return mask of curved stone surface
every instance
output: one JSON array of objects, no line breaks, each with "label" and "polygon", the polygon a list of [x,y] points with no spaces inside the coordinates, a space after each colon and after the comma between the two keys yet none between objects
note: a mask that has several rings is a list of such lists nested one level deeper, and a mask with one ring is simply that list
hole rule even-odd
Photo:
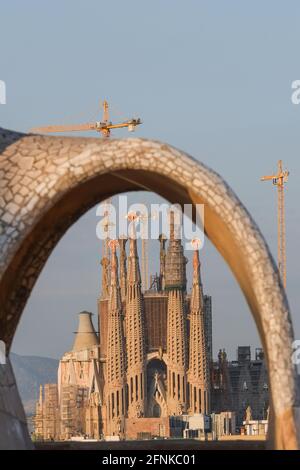
[{"label": "curved stone surface", "polygon": [[34,448],[27,431],[27,424],[25,415],[18,391],[12,368],[9,359],[6,364],[0,365],[0,450],[22,450]]},{"label": "curved stone surface", "polygon": [[233,192],[219,175],[183,152],[163,143],[142,139],[111,140],[27,135],[0,129],[0,306],[0,336],[10,345],[18,322],[30,293],[41,270],[55,245],[65,232],[83,213],[97,202],[117,193],[138,189],[154,191],[172,202],[205,204],[205,227],[207,235],[230,266],[243,291],[254,317],[267,356],[273,407],[273,415],[270,438],[272,445],[278,448],[298,448],[299,442],[296,414],[299,409],[299,397],[296,385],[296,371],[291,359],[292,353],[293,330],[287,300],[279,279],[278,271],[273,261],[267,246],[258,228],[247,211]]}]

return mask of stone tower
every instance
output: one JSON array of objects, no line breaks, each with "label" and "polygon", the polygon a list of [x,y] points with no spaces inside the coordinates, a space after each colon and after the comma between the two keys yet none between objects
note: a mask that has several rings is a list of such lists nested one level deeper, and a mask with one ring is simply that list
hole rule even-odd
[{"label": "stone tower", "polygon": [[205,329],[203,292],[200,273],[199,251],[195,249],[193,259],[193,280],[191,301],[190,308],[190,328],[189,351],[189,368],[188,372],[189,392],[189,399],[190,411],[192,414],[197,413],[202,413],[209,414],[210,410],[210,391],[209,360],[206,346]]},{"label": "stone tower", "polygon": [[35,409],[34,425],[35,427],[35,435],[38,439],[42,439],[44,435],[43,428],[44,428],[43,423],[44,425],[43,408],[43,387],[44,386],[40,385],[39,390],[39,398],[36,404]]},{"label": "stone tower", "polygon": [[121,298],[122,302],[126,302],[127,279],[127,275],[126,256],[126,246],[127,238],[122,237],[117,241],[119,241],[120,253],[120,280]]},{"label": "stone tower", "polygon": [[100,263],[102,267],[102,281],[100,297],[102,299],[107,299],[109,296],[109,268],[110,262],[108,258],[109,257],[104,256],[103,257],[100,262]]},{"label": "stone tower", "polygon": [[165,250],[166,238],[163,233],[159,235],[160,251],[160,269],[159,284],[159,288],[160,290],[164,290],[165,288],[165,264],[166,254]]},{"label": "stone tower", "polygon": [[107,353],[106,394],[107,416],[107,435],[115,435],[124,436],[124,420],[126,409],[125,389],[126,385],[126,359],[125,344],[122,324],[123,320],[121,299],[121,295],[118,277],[118,263],[116,253],[116,241],[110,241],[111,251],[111,279],[109,301],[109,312],[107,336],[108,336],[107,345]]},{"label": "stone tower", "polygon": [[167,337],[168,383],[168,407],[170,415],[178,415],[187,411],[187,379],[186,375],[187,369],[187,340],[186,321],[185,304],[184,299],[186,288],[186,273],[185,269],[186,261],[178,232],[179,224],[174,224],[174,212],[170,212],[170,237],[165,264],[165,288],[168,292],[168,308]]},{"label": "stone tower", "polygon": [[130,240],[130,246],[128,260],[127,287],[126,302],[126,335],[127,357],[127,374],[128,396],[128,418],[135,418],[142,417],[145,415],[146,393],[146,370],[145,357],[146,353],[144,327],[144,320],[143,299],[141,289],[141,280],[138,259],[136,238],[134,232]]}]

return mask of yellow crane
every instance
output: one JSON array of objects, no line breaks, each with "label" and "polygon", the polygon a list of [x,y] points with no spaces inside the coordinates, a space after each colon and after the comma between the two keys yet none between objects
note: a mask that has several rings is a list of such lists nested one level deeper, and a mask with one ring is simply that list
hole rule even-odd
[{"label": "yellow crane", "polygon": [[284,184],[288,182],[289,171],[283,169],[282,160],[278,160],[278,165],[277,174],[269,175],[261,177],[261,181],[267,181],[271,180],[274,186],[277,186],[278,198],[278,260],[278,266],[282,281],[284,287],[286,287],[286,251],[285,228],[285,217],[284,194]]},{"label": "yellow crane", "polygon": [[111,262],[110,253],[111,255],[110,244],[111,240],[109,236],[110,226],[114,225],[110,220],[110,214],[109,210],[112,203],[112,198],[103,201],[104,209],[104,217],[101,223],[103,226],[103,230],[105,234],[105,237],[102,244],[102,257],[100,263],[102,267],[102,296],[109,296],[110,274],[110,266]]},{"label": "yellow crane", "polygon": [[149,288],[149,254],[148,231],[148,221],[152,219],[152,220],[156,220],[159,216],[155,213],[151,213],[149,216],[147,213],[141,213],[137,216],[142,225],[142,237],[141,244],[142,252],[141,267],[142,285],[142,289],[145,293]]},{"label": "yellow crane", "polygon": [[55,125],[40,127],[31,128],[30,132],[37,133],[52,133],[59,132],[82,131],[89,131],[94,130],[97,132],[101,133],[103,137],[109,137],[112,129],[128,128],[128,131],[133,132],[137,126],[141,124],[141,120],[139,118],[135,119],[134,118],[123,122],[117,123],[112,123],[109,119],[109,109],[108,102],[104,101],[102,105],[103,109],[102,121],[90,122],[81,124],[67,125]]},{"label": "yellow crane", "polygon": [[109,244],[110,240],[109,236],[110,226],[111,226],[115,225],[110,221],[110,212],[109,210],[112,203],[112,198],[105,199],[102,203],[104,207],[104,213],[103,215],[104,217],[102,221],[103,229],[106,235],[104,240],[102,253],[104,258],[106,258],[110,260],[110,255]]},{"label": "yellow crane", "polygon": [[135,221],[139,222],[141,225],[141,248],[142,252],[141,261],[141,286],[143,292],[147,291],[149,287],[149,267],[148,244],[148,221],[151,217],[144,213],[131,211],[125,216],[130,222]]}]

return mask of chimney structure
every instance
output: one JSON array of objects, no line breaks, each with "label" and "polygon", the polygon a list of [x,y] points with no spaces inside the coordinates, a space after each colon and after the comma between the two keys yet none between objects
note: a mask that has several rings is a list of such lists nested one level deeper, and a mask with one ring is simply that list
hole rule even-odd
[{"label": "chimney structure", "polygon": [[168,406],[170,415],[179,415],[187,411],[187,375],[186,377],[188,363],[187,350],[187,341],[186,314],[185,310],[184,297],[186,289],[186,260],[180,238],[180,231],[181,227],[179,223],[175,223],[175,216],[174,211],[170,211],[170,238],[165,263],[165,289],[168,293],[167,332],[168,390]]},{"label": "chimney structure", "polygon": [[95,346],[99,345],[99,339],[95,331],[92,321],[91,316],[92,318],[92,312],[83,311],[79,313],[79,323],[78,330],[76,333],[72,351],[78,351],[86,349],[90,349]]},{"label": "chimney structure", "polygon": [[189,410],[192,414],[197,413],[210,414],[210,388],[209,365],[209,360],[206,346],[205,329],[203,291],[200,272],[200,267],[199,252],[197,248],[193,255],[193,281],[190,308],[190,328],[189,351],[189,368],[188,372],[189,392]]}]

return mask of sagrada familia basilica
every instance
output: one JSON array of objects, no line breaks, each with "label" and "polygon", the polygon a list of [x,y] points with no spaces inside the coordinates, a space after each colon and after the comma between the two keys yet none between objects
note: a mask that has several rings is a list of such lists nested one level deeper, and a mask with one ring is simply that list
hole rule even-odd
[{"label": "sagrada familia basilica", "polygon": [[[169,417],[176,415],[201,413],[209,414],[211,404],[209,366],[212,354],[211,325],[211,297],[203,295],[200,268],[199,253],[197,249],[193,252],[193,278],[191,295],[186,293],[186,260],[180,238],[176,238],[176,226],[171,212],[170,223],[170,236],[166,250],[166,238],[160,236],[160,273],[153,278],[152,286],[147,291],[142,292],[137,242],[136,237],[110,241],[110,259],[102,257],[102,287],[98,302],[99,336],[95,331],[90,312],[79,313],[79,325],[72,351],[65,353],[59,363],[58,384],[48,384],[40,388],[40,396],[36,406],[35,435],[48,439],[68,439],[76,435],[82,435],[97,439],[113,436],[120,438],[137,438],[146,434],[164,436],[170,436]],[[125,249],[127,240],[129,245],[128,257]],[[118,263],[117,250],[118,246],[120,251]]]},{"label": "sagrada familia basilica", "polygon": [[256,348],[255,360],[251,360],[250,346],[238,347],[237,360],[229,362],[224,349],[219,351],[217,363],[212,360],[212,305],[210,296],[204,295],[200,269],[199,250],[195,247],[193,254],[192,292],[187,292],[186,266],[187,262],[172,211],[170,217],[170,234],[168,242],[164,236],[159,236],[160,250],[160,271],[152,279],[150,289],[143,290],[142,285],[136,236],[109,241],[110,250],[101,258],[102,274],[101,291],[98,300],[98,320],[99,334],[95,331],[92,320],[92,313],[84,311],[79,314],[79,324],[72,350],[64,354],[59,363],[57,384],[47,384],[41,387],[34,420],[34,434],[36,439],[66,440],[78,437],[93,439],[137,439],[178,436],[182,421],[211,415],[212,422],[219,418],[221,423],[228,422],[226,433],[234,433],[243,423],[245,415],[251,409],[255,420],[266,420],[269,402],[267,373],[262,348]]}]

